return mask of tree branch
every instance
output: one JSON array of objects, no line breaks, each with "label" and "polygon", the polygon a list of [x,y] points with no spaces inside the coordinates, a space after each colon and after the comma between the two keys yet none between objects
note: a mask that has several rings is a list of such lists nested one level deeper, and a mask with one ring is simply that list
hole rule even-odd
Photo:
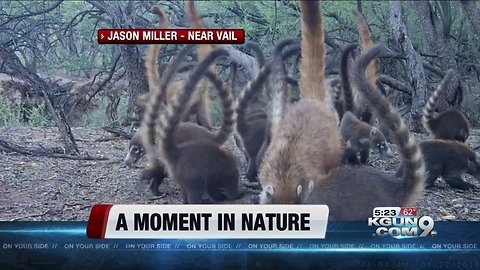
[{"label": "tree branch", "polygon": [[36,148],[31,148],[12,143],[0,138],[0,150],[6,152],[14,152],[26,155],[33,156],[44,156],[54,158],[59,158],[75,160],[108,160],[108,158],[101,157],[81,156],[75,155],[71,155],[59,153],[57,149],[53,149],[49,150],[42,147]]},{"label": "tree branch", "polygon": [[109,82],[115,72],[117,64],[119,60],[121,55],[119,54],[116,58],[113,65],[110,70],[108,77],[100,83],[100,84],[94,93],[90,96],[85,105],[85,109],[91,101],[94,96],[102,90],[105,85]]},{"label": "tree branch", "polygon": [[248,15],[242,10],[237,1],[235,1],[235,4],[233,8],[231,7],[230,7],[226,9],[235,14],[242,19],[246,19],[251,22],[265,26],[269,25],[268,24],[268,21],[264,20],[266,19],[256,17],[249,14]]},{"label": "tree branch", "polygon": [[384,84],[388,85],[388,86],[397,90],[408,95],[411,95],[411,91],[409,87],[403,83],[387,75],[380,75],[379,77],[379,81]]},{"label": "tree branch", "polygon": [[47,13],[53,10],[59,6],[63,1],[64,0],[59,0],[50,7],[43,10],[37,11],[38,12],[33,12],[16,16],[14,16],[10,17],[7,21],[1,24],[0,23],[0,27],[1,27],[11,22],[12,21],[28,17],[30,17]]}]

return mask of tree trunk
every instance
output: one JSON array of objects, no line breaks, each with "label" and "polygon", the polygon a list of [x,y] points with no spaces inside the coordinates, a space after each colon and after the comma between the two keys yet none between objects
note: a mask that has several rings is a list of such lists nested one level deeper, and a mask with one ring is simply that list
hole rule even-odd
[{"label": "tree trunk", "polygon": [[467,0],[461,0],[460,2],[466,17],[475,33],[478,36],[480,36],[480,12],[478,8],[477,1]]},{"label": "tree trunk", "polygon": [[148,83],[146,79],[145,72],[143,56],[139,50],[138,46],[132,45],[122,45],[121,52],[122,57],[124,60],[126,71],[127,69],[126,75],[129,81],[128,88],[132,90],[129,93],[129,97],[127,111],[127,116],[122,124],[122,125],[126,126],[133,122],[138,122],[142,120],[134,117],[139,114],[135,105],[135,101],[139,95],[148,92]]},{"label": "tree trunk", "polygon": [[[128,82],[128,87],[130,90],[127,111],[127,116],[122,124],[122,125],[127,126],[131,124],[132,122],[138,124],[141,119],[136,119],[139,114],[135,105],[135,101],[139,95],[148,92],[148,83],[145,75],[146,73],[144,65],[144,56],[138,45],[121,44],[123,45],[118,45],[120,49],[120,53],[126,70],[126,78]],[[132,0],[127,3],[120,1],[89,1],[89,3],[106,13],[111,19],[113,28],[133,29],[137,28],[135,20],[136,16],[132,14],[133,10],[129,6],[133,5]]]},{"label": "tree trunk", "polygon": [[105,111],[107,119],[108,125],[111,126],[117,126],[118,114],[117,112],[119,103],[120,101],[120,97],[116,96],[114,97],[109,97],[108,100],[109,100]]},{"label": "tree trunk", "polygon": [[415,50],[409,33],[404,22],[404,19],[402,7],[402,2],[398,1],[389,1],[390,11],[390,21],[393,31],[394,38],[400,45],[407,58],[406,64],[408,65],[407,74],[408,81],[412,89],[411,93],[412,97],[411,114],[410,112],[411,122],[410,124],[412,129],[417,132],[422,130],[421,121],[422,110],[426,102],[426,86],[425,73],[423,67],[423,62],[420,55]]},{"label": "tree trunk", "polygon": [[4,63],[12,72],[17,77],[31,84],[31,85],[37,92],[41,93],[50,112],[60,132],[60,134],[65,146],[65,154],[78,154],[79,152],[72,133],[61,106],[53,98],[50,90],[50,86],[34,72],[32,72],[22,65],[20,59],[16,56],[14,52],[10,52],[0,46],[0,58],[2,58]]},{"label": "tree trunk", "polygon": [[447,31],[437,15],[433,11],[429,1],[418,1],[414,3],[416,7],[415,9],[421,22],[420,24],[423,32],[425,33],[426,49],[431,52],[438,54],[438,58],[443,71],[445,71],[451,68],[456,71],[452,81],[446,90],[446,93],[441,93],[438,103],[439,110],[444,110],[450,107],[459,107],[462,101],[461,96],[456,93],[460,90],[458,71],[458,66],[455,60],[455,52],[451,46]]},{"label": "tree trunk", "polygon": [[362,5],[361,0],[356,0],[356,4],[357,8],[358,11],[363,14],[362,7]]},{"label": "tree trunk", "polygon": [[235,47],[231,45],[220,45],[219,47],[226,49],[230,54],[230,57],[236,61],[241,66],[245,68],[251,77],[251,78],[255,77],[258,72],[259,72],[260,68],[255,58],[249,55],[244,53]]}]

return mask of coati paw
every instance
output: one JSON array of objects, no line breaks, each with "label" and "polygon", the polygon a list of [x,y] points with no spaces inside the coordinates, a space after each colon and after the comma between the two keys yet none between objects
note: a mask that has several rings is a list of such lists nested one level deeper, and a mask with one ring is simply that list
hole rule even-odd
[{"label": "coati paw", "polygon": [[451,187],[455,189],[466,190],[473,189],[471,188],[476,188],[476,186],[472,184],[466,182],[462,182],[462,183],[449,184],[450,186]]}]

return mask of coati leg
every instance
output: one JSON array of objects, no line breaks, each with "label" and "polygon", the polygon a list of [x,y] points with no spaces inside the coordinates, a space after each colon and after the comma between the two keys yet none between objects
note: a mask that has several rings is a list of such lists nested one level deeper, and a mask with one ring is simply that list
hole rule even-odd
[{"label": "coati leg", "polygon": [[242,145],[242,141],[241,140],[237,134],[234,134],[234,139],[236,146],[244,155],[248,163],[248,155],[244,149]]},{"label": "coati leg", "polygon": [[132,133],[133,131],[136,127],[134,126],[138,125],[137,126],[139,125],[137,123],[136,125],[133,121],[132,124],[131,124],[129,129],[129,133]]},{"label": "coati leg", "polygon": [[185,189],[182,186],[181,190],[182,200],[183,204],[188,204],[188,196]]},{"label": "coati leg", "polygon": [[360,157],[360,163],[364,165],[367,164],[369,158],[370,150],[369,148],[365,149],[363,148],[359,151]]},{"label": "coati leg", "polygon": [[[206,181],[200,176],[197,177],[197,179],[193,179],[189,182],[188,187],[182,186],[182,189],[185,190],[186,196],[186,202],[183,203],[192,204],[202,204],[203,202],[203,198],[204,188],[203,186]],[[175,178],[179,180],[179,177],[183,177],[183,179],[187,178],[189,176],[177,176],[176,174]],[[185,170],[180,170],[181,175],[184,171]]]},{"label": "coati leg", "polygon": [[256,164],[255,164],[256,162],[257,161],[252,158],[248,158],[248,163],[247,167],[246,178],[251,182],[258,182],[257,176],[258,172]]},{"label": "coati leg", "polygon": [[[163,180],[159,180],[159,178],[152,178],[149,185],[149,188],[154,195],[155,196],[159,196],[162,194],[159,191],[159,187]],[[161,178],[163,179],[169,176],[166,174]]]},{"label": "coati leg", "polygon": [[444,181],[451,187],[457,189],[463,190],[467,190],[475,187],[476,186],[466,182],[464,182],[461,176],[461,174],[456,173],[453,173],[443,176]]},{"label": "coati leg", "polygon": [[440,175],[434,172],[427,172],[427,177],[425,181],[426,185],[426,188],[430,188],[434,187],[435,183],[435,182]]},{"label": "coati leg", "polygon": [[158,189],[163,180],[168,177],[168,174],[164,165],[159,162],[158,166],[145,170],[142,174],[141,179],[146,179],[150,180],[149,187],[154,196],[160,196],[161,194]]},{"label": "coati leg", "polygon": [[[213,203],[209,200],[204,198],[203,196],[204,195],[199,192],[200,189],[192,190],[185,189],[185,187],[183,186],[181,186],[181,192],[182,200],[183,204],[195,203],[196,204],[206,204]],[[189,198],[191,198],[191,202],[190,203]]]},{"label": "coati leg", "polygon": [[267,150],[271,140],[270,125],[271,124],[267,124],[265,136],[263,143],[257,154],[256,158],[255,159],[256,166],[257,168],[261,168],[261,164],[264,157],[265,153]]},{"label": "coati leg", "polygon": [[359,165],[361,164],[357,154],[357,151],[349,145],[349,142],[347,142],[347,145],[344,151],[342,158],[342,164],[347,165],[347,164],[352,165]]},{"label": "coati leg", "polygon": [[396,170],[395,172],[395,176],[398,178],[402,178],[403,176],[403,166],[400,164]]}]

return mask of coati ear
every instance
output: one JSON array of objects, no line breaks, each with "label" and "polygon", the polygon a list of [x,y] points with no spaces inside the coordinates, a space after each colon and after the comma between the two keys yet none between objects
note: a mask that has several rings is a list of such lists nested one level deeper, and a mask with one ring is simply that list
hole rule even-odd
[{"label": "coati ear", "polygon": [[300,197],[302,193],[302,190],[303,188],[301,184],[297,186],[297,196]]},{"label": "coati ear", "polygon": [[[305,193],[303,193],[304,194],[308,195],[309,194],[313,191],[314,187],[315,186],[313,181],[309,181],[308,184],[307,192]],[[298,185],[297,190],[297,195],[300,196],[302,195],[302,191],[303,191],[303,187],[302,185]]]},{"label": "coati ear", "polygon": [[370,132],[370,138],[373,139],[378,132],[378,129],[374,127],[373,126]]},{"label": "coati ear", "polygon": [[271,185],[267,185],[262,191],[259,196],[259,203],[262,204],[268,204],[272,203],[273,199],[274,190],[272,186]]},{"label": "coati ear", "polygon": [[266,186],[264,191],[268,199],[274,198],[273,197],[274,191],[273,186],[269,185]]},{"label": "coati ear", "polygon": [[[309,198],[313,191],[314,187],[314,183],[313,181],[309,181],[308,184],[307,190],[308,191],[304,192],[302,200],[303,200],[304,203],[308,198]],[[298,189],[297,187],[297,191],[298,193]],[[299,187],[301,187],[300,185]]]},{"label": "coati ear", "polygon": [[346,143],[346,148],[351,148],[352,146],[351,140],[348,140]]},{"label": "coati ear", "polygon": [[393,158],[394,156],[394,154],[390,147],[389,147],[388,143],[385,143],[386,147],[387,147],[386,156],[390,158]]},{"label": "coati ear", "polygon": [[309,182],[308,191],[312,191],[314,189],[314,185],[315,186],[313,181],[311,181]]},{"label": "coati ear", "polygon": [[309,183],[307,193],[307,198],[313,191],[315,186],[313,181],[309,181]]},{"label": "coati ear", "polygon": [[313,190],[314,188],[314,183],[313,181],[309,181],[307,191],[305,192],[303,191],[303,187],[302,185],[298,185],[297,188],[296,193],[297,191],[297,197],[299,198],[304,197],[301,199],[305,200],[307,199]]}]

